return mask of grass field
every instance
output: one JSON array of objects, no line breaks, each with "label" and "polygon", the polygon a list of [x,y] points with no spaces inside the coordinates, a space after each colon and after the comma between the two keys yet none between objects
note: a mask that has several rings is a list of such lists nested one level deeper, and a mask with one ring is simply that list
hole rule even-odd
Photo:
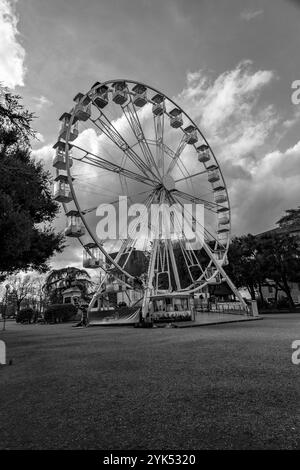
[{"label": "grass field", "polygon": [[263,321],[182,329],[137,329],[123,327],[75,329],[69,325],[19,325],[9,322],[5,332],[0,331],[0,339],[6,340],[8,357],[14,364],[0,367],[0,449],[7,449],[187,449],[300,449],[300,367],[291,363],[291,341],[300,338],[300,314],[267,316]]}]

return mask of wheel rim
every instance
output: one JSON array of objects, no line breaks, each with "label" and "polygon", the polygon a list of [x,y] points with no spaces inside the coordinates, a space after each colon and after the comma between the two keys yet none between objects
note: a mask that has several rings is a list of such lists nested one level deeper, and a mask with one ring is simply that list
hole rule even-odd
[{"label": "wheel rim", "polygon": [[[225,205],[227,209],[226,213],[229,218],[229,222],[226,226],[228,236],[225,244],[215,240],[214,252],[219,247],[223,254],[219,261],[221,266],[225,264],[229,241],[230,227],[230,207],[227,189],[221,168],[205,136],[194,122],[182,108],[165,94],[150,86],[131,80],[118,79],[103,82],[96,87],[92,87],[86,94],[81,96],[80,103],[84,102],[99,85],[108,87],[110,98],[109,104],[112,104],[112,86],[116,83],[125,83],[130,97],[130,102],[137,114],[142,114],[144,108],[138,109],[132,102],[132,88],[139,86],[145,86],[147,94],[147,104],[153,105],[153,96],[161,95],[166,108],[163,113],[153,118],[156,134],[154,141],[146,136],[142,124],[140,124],[145,137],[143,144],[144,150],[137,154],[136,147],[141,145],[143,138],[123,149],[123,161],[119,166],[124,169],[128,169],[126,162],[132,157],[131,161],[140,171],[134,174],[144,177],[144,181],[137,178],[136,181],[150,186],[152,193],[162,181],[164,187],[168,192],[168,197],[172,192],[172,198],[177,202],[201,200],[210,204],[210,210],[213,206],[210,200],[200,198],[195,189],[195,177],[186,168],[182,158],[184,150],[187,144],[182,145],[183,149],[177,143],[175,150],[169,147],[163,140],[165,128],[165,120],[170,117],[171,105],[179,110],[186,123],[175,130],[181,133],[188,125],[194,127],[200,141],[190,146],[194,148],[194,157],[197,157],[196,148],[199,143],[208,146],[211,157],[210,164],[213,162],[219,174],[221,183],[227,200]],[[70,164],[70,159],[66,158],[66,170],[74,204],[90,238],[98,247],[109,262],[121,273],[126,276],[126,280],[134,278],[118,260],[122,257],[111,258],[109,253],[98,238],[88,219],[86,209],[82,207],[81,196],[82,191],[77,183],[80,179]],[[76,162],[86,162],[90,156],[89,164],[94,164],[97,157],[93,152],[76,144],[77,138],[74,142],[70,140],[73,125],[76,119],[76,110],[74,107],[67,127],[65,141],[65,154],[67,155],[71,147],[81,154],[80,158],[75,158]],[[215,265],[211,258],[200,275],[187,286],[182,287],[176,291],[192,292],[200,290],[217,276],[219,270],[209,270]],[[100,108],[93,102],[96,111],[100,114],[96,121],[92,119],[93,125],[97,127],[97,121],[100,119],[102,133],[109,130],[104,124],[105,109]],[[135,175],[120,171],[119,176],[122,189],[128,192],[128,179]],[[193,195],[179,190],[176,187],[182,181],[188,182],[193,191]],[[128,123],[133,112],[126,108],[126,104],[118,107],[126,118]],[[181,173],[181,178],[165,180],[174,169],[178,169]],[[133,158],[135,154],[144,156],[144,164],[138,159]],[[163,162],[163,171],[161,172],[158,163],[160,157]],[[116,135],[113,131],[109,137],[112,142]],[[88,129],[84,125],[78,137]],[[165,165],[165,159],[169,152],[168,166]],[[170,188],[175,181],[175,191],[171,192]],[[64,204],[65,211],[69,211],[69,204]],[[115,122],[111,120],[111,131],[115,126]],[[78,241],[84,246],[86,245],[79,236]],[[203,163],[204,172],[207,173],[207,165]],[[212,185],[209,195],[214,194]],[[82,152],[86,152],[87,157],[82,157]],[[113,166],[106,171],[113,172]],[[115,170],[117,167],[115,161],[114,163]],[[153,152],[149,148],[155,148]],[[212,233],[212,241],[215,238]],[[118,146],[115,141],[113,145]],[[184,138],[186,133],[182,133]],[[98,168],[103,168],[103,165]]]}]

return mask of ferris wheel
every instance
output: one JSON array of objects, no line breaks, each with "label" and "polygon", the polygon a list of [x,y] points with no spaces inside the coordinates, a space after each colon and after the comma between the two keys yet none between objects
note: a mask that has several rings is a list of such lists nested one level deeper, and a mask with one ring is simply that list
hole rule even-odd
[{"label": "ferris wheel", "polygon": [[[150,295],[166,292],[170,294],[201,292],[207,285],[225,280],[241,301],[241,296],[222,268],[226,265],[230,234],[231,214],[227,188],[220,166],[207,140],[197,125],[175,101],[153,87],[131,80],[120,79],[95,83],[88,92],[75,95],[73,108],[60,117],[61,124],[53,164],[56,170],[54,198],[63,204],[67,219],[66,236],[77,238],[84,249],[84,267],[91,268],[101,267],[107,277],[112,276],[126,288],[133,288],[137,280],[143,285],[144,310]],[[117,219],[116,225],[106,238],[98,232],[100,204],[103,212],[105,206]],[[121,227],[120,217],[125,206],[120,207],[120,195],[130,209],[126,227]],[[155,217],[150,219],[149,214],[153,207],[176,207],[169,215],[158,210]],[[139,269],[133,270],[130,261],[137,251],[145,255],[143,260],[139,259]],[[199,207],[200,218],[195,215],[195,207]]]}]

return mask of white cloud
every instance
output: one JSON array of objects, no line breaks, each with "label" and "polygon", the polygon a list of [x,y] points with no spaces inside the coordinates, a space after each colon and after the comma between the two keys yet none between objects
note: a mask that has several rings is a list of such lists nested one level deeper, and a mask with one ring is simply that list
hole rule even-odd
[{"label": "white cloud", "polygon": [[10,88],[14,88],[17,86],[23,86],[24,84],[25,66],[24,68],[25,51],[22,45],[19,43],[18,38],[19,33],[17,27],[18,19],[15,13],[15,2],[7,0],[0,0],[0,35],[1,39],[0,44],[0,79],[2,84]]},{"label": "white cloud", "polygon": [[300,141],[293,146],[289,148],[283,152],[276,150],[267,154],[261,161],[259,167],[260,173],[260,177],[266,177],[270,174],[281,179],[287,179],[295,176],[299,178],[300,170]]},{"label": "white cloud", "polygon": [[296,107],[293,115],[291,118],[287,119],[283,122],[283,126],[287,129],[289,129],[293,127],[294,125],[299,123],[300,119],[300,108],[298,107]]},{"label": "white cloud", "polygon": [[78,240],[69,238],[67,240],[67,245],[62,254],[58,254],[52,258],[51,263],[51,267],[54,269],[59,269],[64,268],[67,266],[71,266],[83,269],[82,268],[82,257],[83,249],[78,242]]},{"label": "white cloud", "polygon": [[232,182],[230,186],[235,231],[239,233],[251,232],[256,233],[263,231],[269,228],[273,228],[275,223],[287,208],[291,208],[299,206],[300,141],[293,146],[283,151],[275,150],[267,154],[257,162],[256,166],[251,171],[251,179],[247,182],[238,179]]},{"label": "white cloud", "polygon": [[264,70],[254,71],[252,61],[243,61],[232,70],[223,73],[214,79],[211,74],[200,71],[187,74],[187,87],[179,94],[178,99],[182,106],[199,125],[217,153],[227,159],[240,159],[262,145],[276,124],[278,119],[276,112],[272,106],[258,107],[258,99],[264,87],[268,85],[276,77],[272,71]]},{"label": "white cloud", "polygon": [[52,160],[55,153],[55,152],[51,145],[44,145],[43,147],[36,149],[32,151],[32,156],[37,159],[42,161],[48,166],[52,165]]},{"label": "white cloud", "polygon": [[37,138],[39,142],[44,143],[45,141],[45,140],[44,136],[40,133],[39,132],[36,134],[36,138]]},{"label": "white cloud", "polygon": [[274,106],[264,102],[261,95],[264,89],[271,86],[275,78],[274,72],[266,70],[255,70],[251,61],[244,61],[232,70],[224,72],[216,78],[202,70],[187,74],[187,86],[174,100],[178,100],[182,106],[197,123],[212,146],[222,169],[229,191],[232,213],[233,233],[259,232],[271,228],[284,210],[289,207],[296,207],[299,203],[299,180],[300,142],[285,151],[278,151],[277,143],[287,130],[299,120],[298,110],[288,120]]},{"label": "white cloud", "polygon": [[35,97],[33,98],[36,104],[35,105],[37,110],[40,110],[45,107],[50,106],[53,104],[49,99],[42,95],[39,97]]},{"label": "white cloud", "polygon": [[260,10],[244,10],[240,15],[241,19],[245,20],[246,21],[250,21],[256,18],[258,18],[262,16],[264,12],[261,8]]}]

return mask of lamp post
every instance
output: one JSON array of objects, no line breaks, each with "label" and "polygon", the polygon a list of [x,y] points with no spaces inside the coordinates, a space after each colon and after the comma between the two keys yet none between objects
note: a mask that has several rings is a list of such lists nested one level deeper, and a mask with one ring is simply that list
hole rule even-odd
[{"label": "lamp post", "polygon": [[8,302],[8,294],[10,287],[10,285],[8,284],[6,285],[5,286],[6,291],[5,298],[5,306],[3,316],[3,326],[2,330],[5,331],[6,322],[6,318]]}]

